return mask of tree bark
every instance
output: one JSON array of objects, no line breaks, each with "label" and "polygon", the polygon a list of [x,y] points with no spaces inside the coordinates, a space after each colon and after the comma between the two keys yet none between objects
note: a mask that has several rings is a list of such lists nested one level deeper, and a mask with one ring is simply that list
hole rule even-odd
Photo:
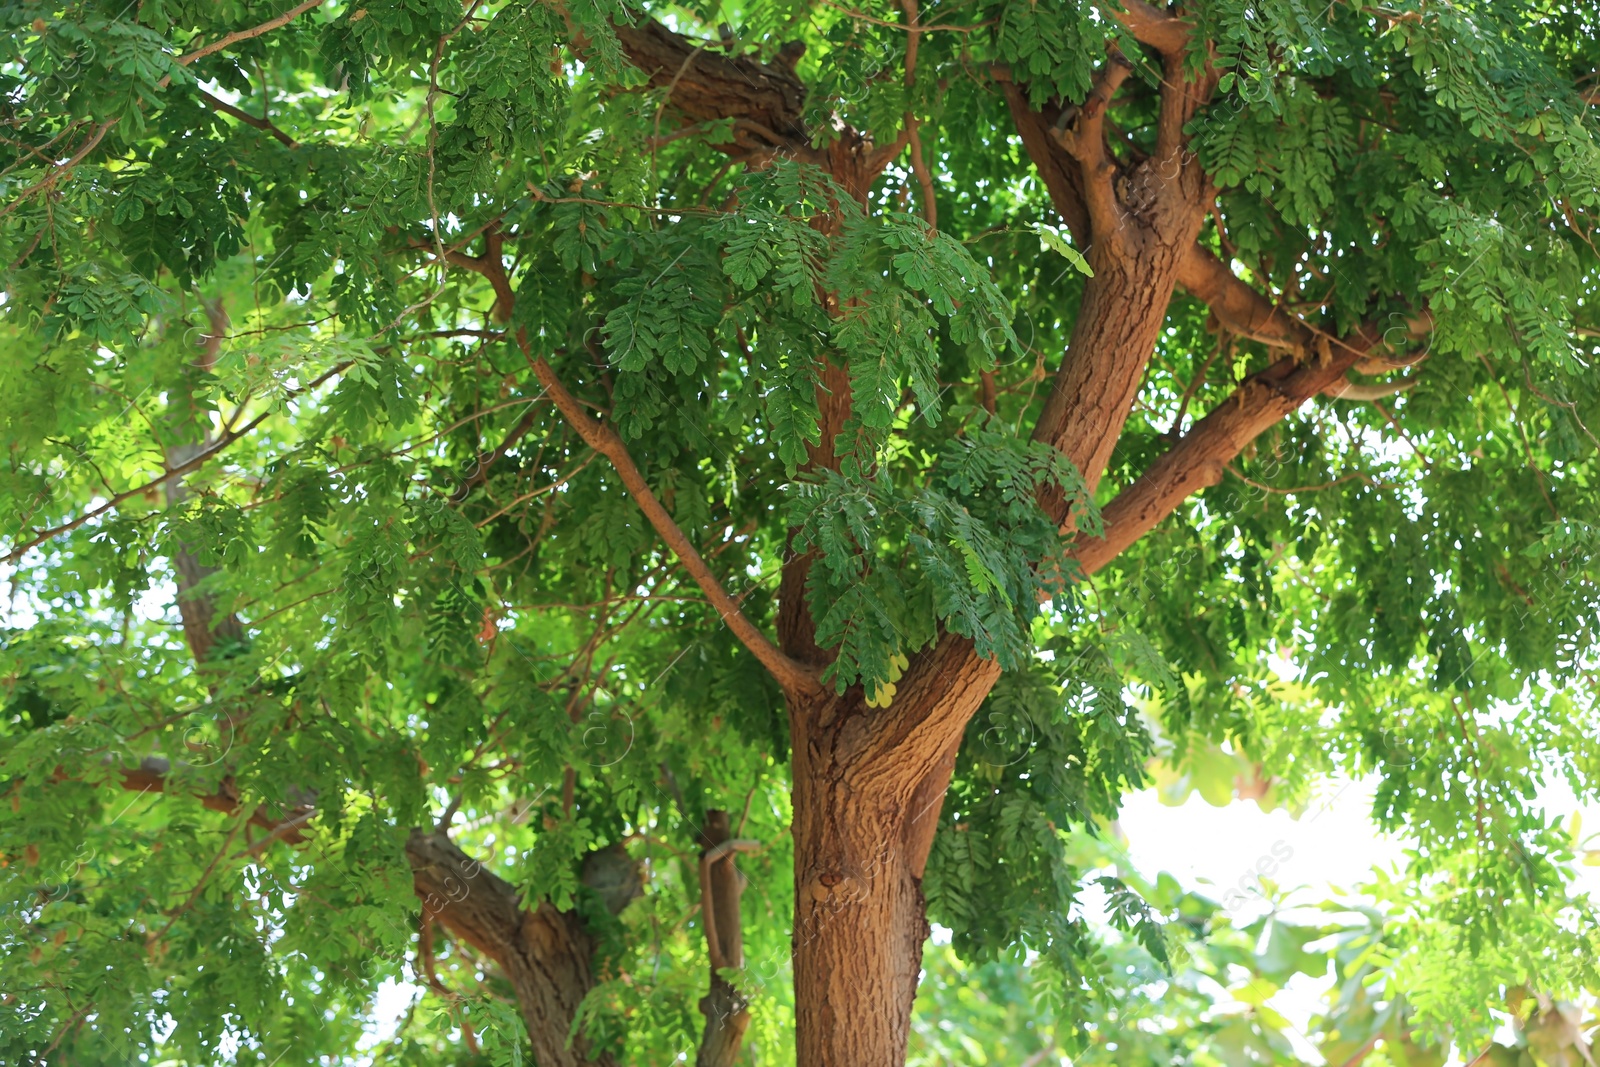
[{"label": "tree bark", "polygon": [[711,988],[698,1006],[707,1019],[696,1059],[696,1067],[730,1067],[735,1062],[750,1020],[747,999],[719,971],[743,968],[741,900],[745,879],[734,863],[738,843],[731,836],[728,813],[724,810],[710,810],[701,833],[702,857],[702,920],[707,936]]},{"label": "tree bark", "polygon": [[594,984],[590,963],[594,947],[577,913],[560,911],[546,901],[533,910],[522,909],[516,889],[467,856],[442,832],[413,831],[405,849],[413,871],[415,890],[424,907],[424,920],[433,920],[498,964],[515,991],[539,1067],[576,1067],[588,1063],[608,1067],[616,1062],[606,1054],[592,1057],[581,1034],[567,1040],[580,1004]]},{"label": "tree bark", "polygon": [[899,684],[895,702],[887,709],[867,709],[859,686],[810,706],[791,706],[796,896],[793,941],[798,1062],[809,1067],[882,1067],[903,1063],[927,926],[921,882],[940,809],[964,726],[998,677],[998,666],[973,654],[970,642],[947,634]]}]

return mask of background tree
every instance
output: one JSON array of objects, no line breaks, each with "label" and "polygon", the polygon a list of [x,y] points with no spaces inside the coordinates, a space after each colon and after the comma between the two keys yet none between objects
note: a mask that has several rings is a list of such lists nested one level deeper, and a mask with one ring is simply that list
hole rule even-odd
[{"label": "background tree", "polygon": [[1540,783],[1594,795],[1596,728],[1587,690],[1595,596],[1592,226],[1600,169],[1591,105],[1600,39],[1589,13],[1554,4],[1146,3],[659,6],[425,0],[6,5],[4,228],[3,493],[16,629],[5,638],[6,1053],[23,1059],[311,1057],[350,1050],[375,980],[406,970],[432,990],[442,1041],[498,1059],[518,1056],[517,1014],[539,1064],[757,1056],[826,1065],[902,1061],[931,917],[969,964],[1025,949],[1051,974],[1066,1034],[1087,1041],[1091,997],[1118,989],[1081,906],[1087,879],[1151,960],[1170,960],[1179,902],[1073,864],[1069,831],[1109,820],[1160,741],[1180,769],[1223,743],[1289,803],[1329,772],[1382,774],[1376,819],[1414,837],[1409,1035],[1474,1047],[1510,989],[1564,997],[1591,979],[1593,917],[1565,891],[1570,842],[1542,811]]}]

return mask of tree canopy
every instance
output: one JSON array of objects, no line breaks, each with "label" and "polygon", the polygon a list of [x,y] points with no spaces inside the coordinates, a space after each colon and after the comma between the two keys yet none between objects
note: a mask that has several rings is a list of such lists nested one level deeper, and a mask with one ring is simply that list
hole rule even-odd
[{"label": "tree canopy", "polygon": [[[606,0],[5,1],[0,196],[0,552],[10,593],[0,663],[0,1060],[21,1063],[533,1063],[1042,1062],[1291,1062],[1308,1054],[1264,1000],[1295,973],[1335,981],[1316,1042],[1327,1063],[1441,1064],[1448,1052],[1575,1064],[1600,927],[1571,878],[1585,841],[1549,798],[1600,799],[1600,722],[1593,699],[1600,560],[1595,226],[1600,213],[1600,24],[1588,6],[1561,0],[1192,0],[633,3]],[[1332,777],[1376,777],[1374,821],[1410,842],[1407,867],[1355,900],[1249,913],[1120,862],[1110,844],[1122,795],[1146,784],[1298,810]],[[391,1041],[363,1044],[375,991],[395,979],[423,989]],[[1521,1050],[1488,1044],[1512,1015]]]}]

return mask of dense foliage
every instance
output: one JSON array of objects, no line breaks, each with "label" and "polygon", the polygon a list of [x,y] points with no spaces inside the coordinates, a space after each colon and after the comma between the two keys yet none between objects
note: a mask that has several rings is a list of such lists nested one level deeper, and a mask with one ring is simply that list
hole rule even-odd
[{"label": "dense foliage", "polygon": [[[1548,801],[1600,798],[1600,721],[1592,702],[1600,565],[1595,217],[1600,213],[1600,26],[1586,5],[1556,0],[1188,2],[1189,68],[1220,74],[1186,131],[1185,159],[1214,183],[1197,244],[1315,337],[1301,362],[1326,361],[1364,331],[1392,388],[1316,399],[1216,465],[1214,482],[1090,577],[1074,558],[1114,499],[1286,347],[1182,290],[1172,299],[1104,477],[1030,435],[1107,251],[1076,231],[1017,129],[1004,87],[1068,125],[1117,54],[1134,68],[1107,112],[1110,150],[1146,183],[1163,139],[1162,61],[1106,4],[955,0],[854,9],[831,0],[624,6],[598,0],[372,0],[353,2],[14,0],[0,5],[5,169],[0,172],[0,510],[9,598],[0,653],[0,1062],[303,1063],[356,1056],[377,988],[392,979],[423,987],[379,1063],[524,1062],[526,1005],[484,948],[437,930],[407,853],[415,829],[441,828],[534,907],[577,916],[594,941],[593,980],[572,1029],[586,1050],[645,1065],[695,1055],[709,979],[699,865],[710,811],[729,812],[744,874],[743,965],[726,972],[750,1003],[749,1062],[793,1062],[791,725],[783,688],[729,617],[780,630],[779,574],[798,557],[825,689],[889,709],[914,658],[953,633],[1004,671],[965,733],[922,887],[950,942],[930,945],[913,1062],[1263,1062],[1304,1056],[1263,1001],[1297,973],[1336,982],[1317,1041],[1328,1062],[1440,1063],[1452,1043],[1469,1060],[1508,1016],[1543,1063],[1578,1047],[1553,1020],[1596,984],[1597,916],[1569,884],[1579,845]],[[1351,905],[1252,916],[1119,865],[1098,838],[1150,769],[1222,800],[1251,780],[1293,808],[1331,776],[1382,776],[1373,819],[1413,843],[1408,869]],[[719,65],[767,78],[725,113],[700,79]],[[595,857],[622,854],[644,885],[615,894]],[[645,65],[646,44],[688,40],[673,70]]]}]

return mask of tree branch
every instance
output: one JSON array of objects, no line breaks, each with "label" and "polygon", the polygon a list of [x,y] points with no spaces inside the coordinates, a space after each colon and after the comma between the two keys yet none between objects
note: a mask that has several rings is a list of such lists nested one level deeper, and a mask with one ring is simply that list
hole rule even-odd
[{"label": "tree branch", "polygon": [[591,418],[580,402],[568,391],[548,362],[541,356],[534,356],[523,331],[516,339],[532,369],[563,415],[587,445],[608,459],[662,541],[674,552],[736,638],[764,665],[788,695],[794,697],[812,694],[820,690],[820,684],[813,674],[781,651],[743,615],[736,601],[727,592],[657,498],[618,435],[610,425]]},{"label": "tree branch", "polygon": [[1228,464],[1258,435],[1318,394],[1339,381],[1381,338],[1368,326],[1322,358],[1303,361],[1288,356],[1245,380],[1236,391],[1198,422],[1193,429],[1101,510],[1104,537],[1077,536],[1073,552],[1085,575],[1097,572],[1175,510],[1190,494],[1219,482]]},{"label": "tree branch", "polygon": [[717,899],[714,891],[713,866],[735,852],[759,850],[761,842],[748,839],[727,839],[706,850],[700,857],[699,868],[702,893],[702,910],[710,959],[713,969],[737,968],[742,966],[742,956],[730,942],[728,955],[723,953],[723,940],[717,929]]},{"label": "tree branch", "polygon": [[1179,266],[1178,283],[1195,298],[1209,306],[1220,324],[1236,335],[1273,347],[1301,354],[1311,351],[1316,335],[1308,326],[1276,305],[1273,301],[1236,276],[1222,260],[1196,242],[1187,251]]},{"label": "tree branch", "polygon": [[179,57],[176,61],[180,66],[188,66],[202,58],[215,53],[241,41],[255,38],[283,26],[305,12],[321,6],[324,0],[304,0],[300,4],[278,16],[251,28],[232,32],[213,43]]},{"label": "tree branch", "polygon": [[444,833],[413,830],[405,846],[416,894],[423,904],[423,922],[437,920],[446,930],[498,964],[515,991],[533,1046],[534,1060],[543,1067],[580,1067],[586,1063],[613,1064],[612,1058],[603,1054],[590,1061],[587,1042],[579,1032],[568,1041],[582,1000],[594,985],[590,962],[594,946],[577,911],[560,911],[547,901],[530,910],[522,908],[518,890],[461,851]]},{"label": "tree branch", "polygon": [[[472,256],[455,248],[444,248],[443,257],[448,263],[479,274],[487,279],[496,295],[496,299],[490,313],[492,319],[502,324],[508,322],[514,309],[515,297],[504,265],[503,254],[504,235],[500,232],[498,222],[492,222],[484,229],[485,251],[481,256]],[[411,241],[410,247],[433,252],[436,246],[429,242]]]},{"label": "tree branch", "polygon": [[[1188,47],[1189,27],[1183,20],[1169,15],[1144,0],[1113,0],[1113,4],[1099,4],[1100,9],[1125,27],[1141,43],[1152,47],[1165,56],[1182,56]],[[1120,10],[1114,5],[1120,2]]]},{"label": "tree branch", "polygon": [[[766,64],[747,56],[729,55],[697,44],[650,18],[635,24],[614,26],[624,54],[647,77],[650,88],[667,88],[670,105],[699,122],[732,118],[745,121],[747,128],[758,132],[773,148],[809,161],[818,161],[821,155],[811,148],[809,135],[802,119],[806,90],[792,69],[805,50],[797,41],[784,46],[776,64]],[[749,153],[736,145],[722,147],[737,156]],[[575,45],[582,51],[585,42],[579,41]]]},{"label": "tree branch", "polygon": [[196,88],[198,95],[211,109],[230,116],[247,125],[268,133],[287,147],[292,149],[300,147],[299,142],[266,118],[256,116],[223,101],[202,89]]},{"label": "tree branch", "polygon": [[991,76],[1001,87],[1015,126],[1048,192],[1051,202],[1077,242],[1086,246],[1091,240],[1088,216],[1084,201],[1081,171],[1075,163],[1064,158],[1064,153],[1054,139],[1053,129],[1061,114],[1060,110],[1047,105],[1043,112],[1032,109],[1022,87],[1016,83],[1009,68],[996,66],[991,69]]},{"label": "tree branch", "polygon": [[[909,108],[902,117],[910,151],[911,167],[921,189],[923,215],[930,229],[937,229],[937,210],[934,193],[934,183],[923,152],[919,129],[919,121]],[[914,85],[921,30],[918,0],[900,0],[906,16],[907,42],[904,64],[904,82],[908,90]]]},{"label": "tree branch", "polygon": [[[244,426],[225,434],[213,444],[176,466],[167,468],[161,476],[136,487],[114,495],[100,505],[89,510],[70,521],[40,532],[28,541],[17,544],[0,560],[0,564],[16,563],[29,550],[49,540],[75,529],[94,518],[115,508],[128,499],[147,493],[160,487],[174,476],[187,473],[195,469],[236,441],[247,435],[274,412],[270,409],[263,412]],[[350,366],[350,362],[342,362],[305,386],[292,392],[290,396],[301,395],[321,385]]]},{"label": "tree branch", "polygon": [[1118,203],[1114,182],[1116,167],[1106,150],[1104,130],[1105,112],[1116,92],[1133,70],[1121,53],[1113,50],[1096,76],[1088,98],[1072,118],[1071,125],[1053,130],[1053,140],[1070,156],[1078,161],[1082,176],[1082,191],[1093,243],[1115,247],[1121,243],[1123,211]]}]

